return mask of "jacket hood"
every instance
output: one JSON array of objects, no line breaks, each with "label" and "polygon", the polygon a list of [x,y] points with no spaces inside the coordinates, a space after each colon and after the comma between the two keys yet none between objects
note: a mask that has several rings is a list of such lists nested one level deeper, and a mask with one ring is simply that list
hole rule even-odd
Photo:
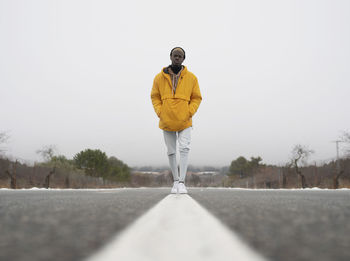
[{"label": "jacket hood", "polygon": [[[165,77],[165,74],[169,74],[168,75],[170,74],[168,70],[168,69],[170,65],[168,66],[163,68],[162,71],[162,73]],[[187,67],[183,65],[182,64],[183,68],[183,69],[181,73],[182,76],[186,74],[187,72]]]}]

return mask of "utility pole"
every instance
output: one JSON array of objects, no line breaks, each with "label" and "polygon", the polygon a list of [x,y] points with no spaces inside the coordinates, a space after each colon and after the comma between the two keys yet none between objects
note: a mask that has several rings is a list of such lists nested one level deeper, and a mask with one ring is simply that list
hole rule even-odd
[{"label": "utility pole", "polygon": [[336,144],[336,170],[338,174],[340,170],[339,154],[339,143],[343,141],[339,140],[337,140],[333,142],[337,143]]},{"label": "utility pole", "polygon": [[334,189],[338,189],[339,187],[339,178],[342,174],[344,172],[340,170],[339,152],[339,143],[343,141],[340,140],[333,141],[336,143],[336,172],[334,176],[333,177],[333,187]]}]

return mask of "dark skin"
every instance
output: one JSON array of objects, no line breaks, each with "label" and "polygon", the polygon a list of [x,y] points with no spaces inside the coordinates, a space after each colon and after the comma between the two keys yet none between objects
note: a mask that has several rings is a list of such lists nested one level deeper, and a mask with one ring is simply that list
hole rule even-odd
[{"label": "dark skin", "polygon": [[184,60],[184,55],[182,51],[180,50],[174,50],[170,56],[170,58],[172,62],[171,67],[174,72],[175,73],[176,73],[180,70],[182,66],[181,66]]}]

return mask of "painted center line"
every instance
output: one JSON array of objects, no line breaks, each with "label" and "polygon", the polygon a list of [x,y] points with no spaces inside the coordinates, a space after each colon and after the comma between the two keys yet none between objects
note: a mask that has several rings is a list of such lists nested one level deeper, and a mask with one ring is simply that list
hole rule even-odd
[{"label": "painted center line", "polygon": [[195,261],[212,260],[216,261],[227,260],[234,260],[257,261],[265,260],[241,241],[238,236],[234,234],[225,227],[211,214],[188,195],[168,195],[156,205],[148,211],[97,253],[87,260],[90,261],[107,261],[112,260],[135,261],[171,261],[188,260]]}]

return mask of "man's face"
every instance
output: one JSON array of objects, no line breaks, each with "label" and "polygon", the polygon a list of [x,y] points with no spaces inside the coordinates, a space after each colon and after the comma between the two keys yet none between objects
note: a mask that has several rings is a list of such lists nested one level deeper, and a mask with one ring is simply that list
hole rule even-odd
[{"label": "man's face", "polygon": [[183,64],[184,59],[184,55],[182,51],[180,50],[174,50],[171,55],[170,58],[172,62],[172,65],[177,66],[181,66],[182,62]]}]

